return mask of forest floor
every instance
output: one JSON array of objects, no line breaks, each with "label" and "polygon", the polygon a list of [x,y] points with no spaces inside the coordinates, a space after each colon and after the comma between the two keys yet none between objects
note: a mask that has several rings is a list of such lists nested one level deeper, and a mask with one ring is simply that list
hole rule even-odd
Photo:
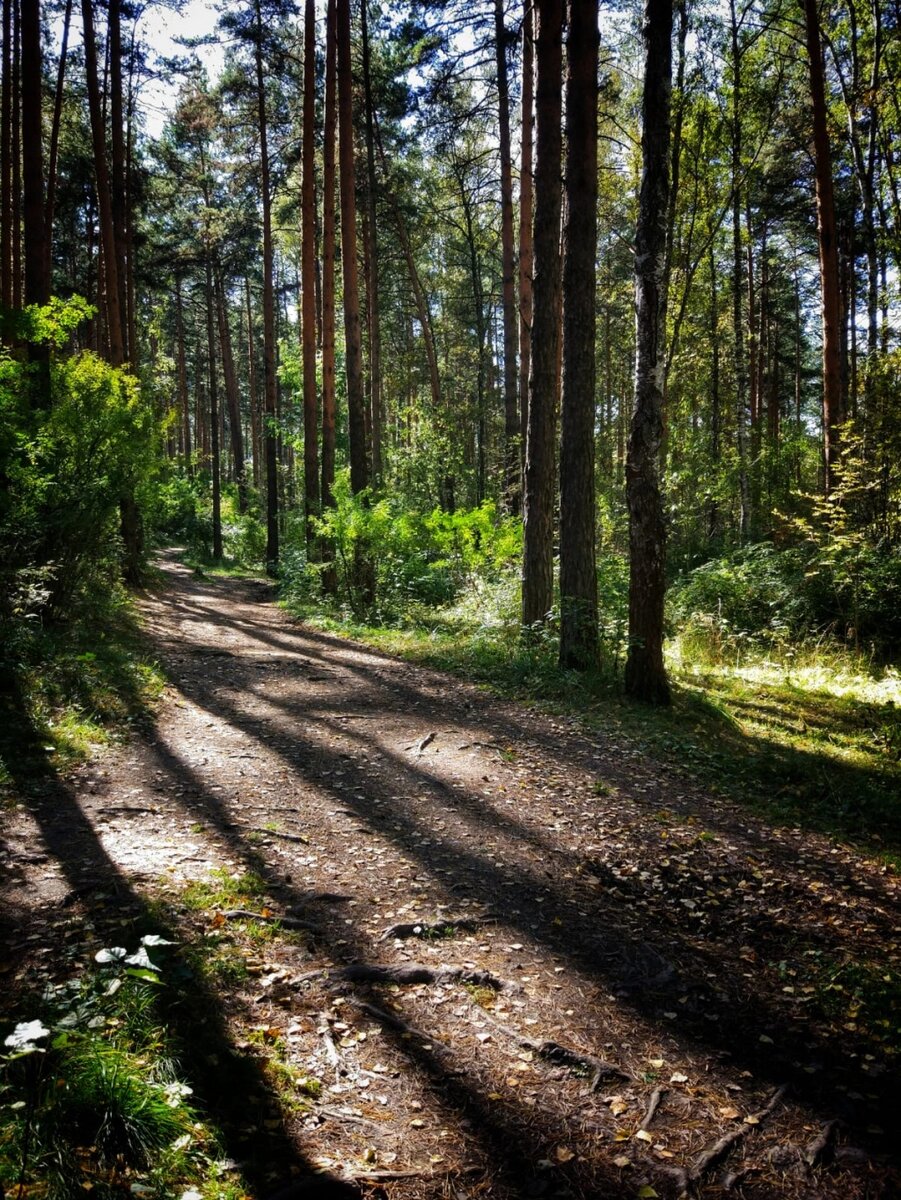
[{"label": "forest floor", "polygon": [[221,1131],[227,1171],[253,1196],[426,1198],[719,1196],[856,1198],[901,1195],[897,1156],[899,879],[890,866],[801,828],[777,828],[638,750],[633,743],[486,693],[464,681],[301,626],[276,606],[268,583],[244,579],[202,579],[167,554],[158,586],[140,600],[148,635],[170,683],[155,711],[122,746],[103,749],[70,776],[23,782],[0,845],[0,1020],[27,1020],[23,1005],[43,982],[64,979],[99,948],[158,932],[178,941],[184,972],[168,1017],[185,1052],[193,1095]]}]

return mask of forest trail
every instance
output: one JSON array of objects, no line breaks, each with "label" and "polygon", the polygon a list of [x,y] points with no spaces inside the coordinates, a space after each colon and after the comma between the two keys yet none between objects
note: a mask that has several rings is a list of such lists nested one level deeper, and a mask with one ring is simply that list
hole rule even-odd
[{"label": "forest trail", "polygon": [[[703,1195],[856,1197],[898,1194],[899,1179],[885,1153],[898,1112],[896,1085],[879,1029],[838,1010],[823,988],[823,964],[885,963],[897,951],[898,877],[814,834],[773,828],[647,759],[639,748],[493,697],[466,683],[305,628],[275,606],[269,584],[244,580],[204,580],[167,555],[161,585],[141,601],[148,631],[170,681],[154,721],[74,774],[22,797],[5,848],[3,898],[13,993],[47,973],[72,971],[74,952],[107,944],[110,927],[174,931],[218,967],[193,985],[210,1035],[220,1041],[190,1079],[196,1094],[221,1122],[231,1163],[244,1166],[261,1199],[287,1185],[284,1195],[426,1197]],[[237,877],[232,898],[215,898],[223,873]]]}]

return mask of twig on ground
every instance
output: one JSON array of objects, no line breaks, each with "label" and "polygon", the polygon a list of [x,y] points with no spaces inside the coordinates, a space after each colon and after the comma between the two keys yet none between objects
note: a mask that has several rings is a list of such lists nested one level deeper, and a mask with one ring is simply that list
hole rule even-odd
[{"label": "twig on ground", "polygon": [[317,927],[310,923],[291,916],[274,914],[268,915],[242,909],[235,909],[222,912],[223,918],[227,920],[252,920],[267,924],[277,924],[283,928],[291,930],[301,930],[316,933],[321,931]]},{"label": "twig on ground", "polygon": [[666,1089],[656,1088],[651,1095],[645,1115],[640,1124],[639,1129],[644,1130],[648,1129],[664,1096],[666,1095]]}]

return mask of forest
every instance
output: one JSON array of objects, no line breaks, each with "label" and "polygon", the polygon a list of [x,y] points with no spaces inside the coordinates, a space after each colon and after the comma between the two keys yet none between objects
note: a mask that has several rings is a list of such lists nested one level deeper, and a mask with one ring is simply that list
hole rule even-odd
[{"label": "forest", "polygon": [[[0,1198],[141,1195],[188,1200],[321,1196],[890,1196],[901,1183],[886,1145],[901,1015],[901,974],[891,922],[901,850],[901,11],[894,0],[267,0],[3,0],[0,156],[0,976],[11,982],[0,1020]],[[555,983],[529,1019],[501,942]],[[381,1125],[414,1094],[405,1132],[444,1128],[423,1152]],[[447,1001],[479,1051],[457,1047]],[[303,1019],[283,998],[301,987]]]}]

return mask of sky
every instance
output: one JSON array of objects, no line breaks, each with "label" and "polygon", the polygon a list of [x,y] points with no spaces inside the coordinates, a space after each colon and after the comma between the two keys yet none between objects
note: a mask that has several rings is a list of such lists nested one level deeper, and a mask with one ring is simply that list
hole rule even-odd
[{"label": "sky", "polygon": [[[138,40],[148,52],[151,64],[159,55],[169,56],[186,52],[177,39],[207,36],[214,33],[217,16],[212,0],[188,0],[178,6],[177,11],[149,5],[138,25]],[[156,138],[161,132],[167,116],[173,107],[177,85],[163,78],[154,78],[142,86],[139,104],[148,134]],[[215,78],[222,66],[223,55],[221,47],[216,44],[198,49],[198,53],[207,68],[211,78]]]}]

